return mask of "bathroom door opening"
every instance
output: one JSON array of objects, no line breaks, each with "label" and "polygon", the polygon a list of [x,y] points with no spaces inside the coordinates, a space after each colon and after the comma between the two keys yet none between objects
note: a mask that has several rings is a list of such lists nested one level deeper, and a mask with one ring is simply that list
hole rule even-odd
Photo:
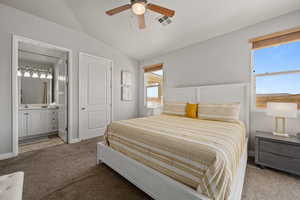
[{"label": "bathroom door opening", "polygon": [[45,43],[18,36],[13,36],[13,43],[12,87],[13,99],[13,151],[14,155],[25,152],[70,142],[71,113],[70,84],[71,58],[72,54],[71,50]]}]

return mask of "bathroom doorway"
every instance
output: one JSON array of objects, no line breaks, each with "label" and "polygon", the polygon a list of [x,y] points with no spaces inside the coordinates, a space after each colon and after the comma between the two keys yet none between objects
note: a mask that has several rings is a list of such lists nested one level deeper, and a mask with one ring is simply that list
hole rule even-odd
[{"label": "bathroom doorway", "polygon": [[13,36],[12,88],[13,96],[13,151],[15,155],[26,152],[36,150],[70,142],[70,102],[70,88],[69,77],[71,66],[71,50],[41,42],[18,36]]}]

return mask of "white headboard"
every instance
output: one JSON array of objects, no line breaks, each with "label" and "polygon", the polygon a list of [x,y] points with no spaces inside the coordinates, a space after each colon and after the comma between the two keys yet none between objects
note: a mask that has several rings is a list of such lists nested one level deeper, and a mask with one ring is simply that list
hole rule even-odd
[{"label": "white headboard", "polygon": [[202,86],[190,87],[171,88],[167,88],[165,94],[165,101],[173,101],[188,102],[211,103],[217,103],[215,104],[226,103],[239,102],[241,105],[240,120],[244,122],[247,130],[247,135],[249,132],[249,128],[250,106],[250,97],[249,84],[245,83],[241,83],[237,84],[223,84]]}]

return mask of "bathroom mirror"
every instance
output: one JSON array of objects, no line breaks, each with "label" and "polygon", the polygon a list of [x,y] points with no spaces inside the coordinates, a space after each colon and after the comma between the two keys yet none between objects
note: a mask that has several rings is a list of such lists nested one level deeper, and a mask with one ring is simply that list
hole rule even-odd
[{"label": "bathroom mirror", "polygon": [[44,104],[48,105],[49,104],[54,103],[53,92],[53,71],[54,71],[53,67],[49,65],[37,66],[36,64],[32,63],[29,64],[20,62],[23,70],[24,75],[19,77],[20,91],[19,89],[20,95],[19,94],[20,100],[20,104],[30,105],[35,104]]},{"label": "bathroom mirror", "polygon": [[40,106],[47,106],[50,104],[57,104],[59,101],[59,95],[63,96],[65,88],[65,70],[67,61],[67,53],[54,49],[43,48],[37,45],[32,45],[34,44],[20,42],[18,52],[18,68],[17,72],[18,80],[19,105],[25,105],[21,107],[27,107],[31,105]]}]

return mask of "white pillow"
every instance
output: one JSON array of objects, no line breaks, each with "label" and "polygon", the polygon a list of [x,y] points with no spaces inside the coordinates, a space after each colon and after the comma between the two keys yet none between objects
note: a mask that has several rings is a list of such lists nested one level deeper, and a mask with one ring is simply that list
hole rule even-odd
[{"label": "white pillow", "polygon": [[163,109],[163,114],[180,115],[185,116],[186,112],[186,103],[184,102],[164,102]]},{"label": "white pillow", "polygon": [[205,104],[199,103],[198,106],[198,118],[201,119],[215,120],[226,121],[234,121],[239,120],[240,110],[240,103],[236,103],[218,104]]}]

